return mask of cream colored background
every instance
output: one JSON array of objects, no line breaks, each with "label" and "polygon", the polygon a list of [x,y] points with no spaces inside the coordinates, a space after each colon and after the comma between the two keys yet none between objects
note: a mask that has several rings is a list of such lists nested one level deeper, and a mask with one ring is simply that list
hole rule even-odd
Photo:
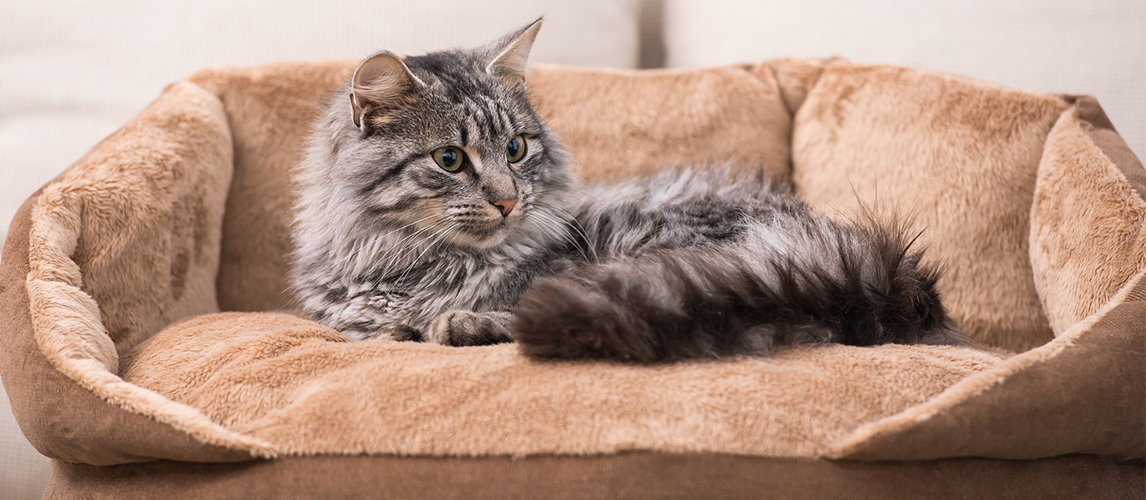
[{"label": "cream colored background", "polygon": [[[858,62],[889,63],[933,68],[1039,92],[1094,93],[1137,155],[1146,157],[1146,3],[1139,0],[1101,0],[1083,3],[1066,0],[871,1],[811,0],[797,2],[717,0],[544,0],[415,2],[395,0],[271,1],[267,0],[178,2],[57,0],[29,2],[1,0],[0,15],[0,239],[5,235],[11,218],[24,199],[158,96],[163,86],[209,65],[249,65],[278,60],[361,57],[381,48],[413,53],[437,48],[478,45],[544,14],[546,20],[531,61],[620,68],[708,66],[786,56],[842,56]],[[25,441],[0,393],[0,499],[38,498],[49,474],[48,462]]]}]

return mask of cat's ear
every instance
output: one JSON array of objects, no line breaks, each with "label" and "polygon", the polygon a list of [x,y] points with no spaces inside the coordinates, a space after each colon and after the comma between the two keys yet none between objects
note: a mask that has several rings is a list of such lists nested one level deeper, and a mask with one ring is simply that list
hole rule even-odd
[{"label": "cat's ear", "polygon": [[494,44],[494,56],[486,67],[486,72],[501,79],[512,86],[524,88],[526,63],[531,49],[538,32],[544,20],[539,18],[528,26],[514,33],[508,35]]},{"label": "cat's ear", "polygon": [[368,58],[357,67],[352,78],[352,87],[350,96],[353,112],[353,122],[356,127],[362,128],[364,124],[364,116],[369,112],[378,112],[384,116],[403,107],[411,102],[411,93],[425,84],[413,74],[398,55],[388,51],[382,51]]}]

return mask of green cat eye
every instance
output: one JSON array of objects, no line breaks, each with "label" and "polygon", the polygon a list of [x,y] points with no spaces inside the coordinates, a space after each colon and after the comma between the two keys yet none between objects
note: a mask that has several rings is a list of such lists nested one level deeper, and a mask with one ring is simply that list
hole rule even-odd
[{"label": "green cat eye", "polygon": [[436,163],[443,169],[450,172],[456,171],[462,166],[464,157],[464,152],[459,148],[451,146],[438,149],[433,152],[432,156]]},{"label": "green cat eye", "polygon": [[517,135],[507,144],[506,149],[507,158],[509,162],[514,163],[520,161],[525,156],[526,150],[526,144],[525,139],[522,135]]}]

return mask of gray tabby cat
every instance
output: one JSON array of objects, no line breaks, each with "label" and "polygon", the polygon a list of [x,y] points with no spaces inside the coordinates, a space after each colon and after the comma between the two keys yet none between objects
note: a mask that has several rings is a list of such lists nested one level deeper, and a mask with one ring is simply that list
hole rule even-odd
[{"label": "gray tabby cat", "polygon": [[765,354],[775,346],[809,342],[959,344],[964,340],[944,311],[935,288],[937,272],[921,265],[903,234],[872,223],[854,227],[820,217],[778,185],[756,178],[733,179],[719,170],[677,170],[619,184],[579,186],[571,174],[561,144],[528,103],[524,77],[526,60],[541,20],[476,50],[452,50],[405,58],[383,51],[362,62],[349,82],[327,103],[296,174],[300,190],[294,227],[293,284],[312,318],[354,339],[414,340],[459,346],[518,341],[527,355],[546,358],[600,358],[650,362],[688,358]]}]

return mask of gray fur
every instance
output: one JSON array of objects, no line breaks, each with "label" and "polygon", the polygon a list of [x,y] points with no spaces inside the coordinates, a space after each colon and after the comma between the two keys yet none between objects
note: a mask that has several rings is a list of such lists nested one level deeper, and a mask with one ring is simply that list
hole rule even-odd
[{"label": "gray fur", "polygon": [[[408,104],[382,119],[366,114],[363,128],[353,126],[350,82],[327,103],[296,174],[299,191],[294,229],[293,282],[304,307],[316,320],[355,339],[411,337],[410,331],[425,333],[437,316],[452,310],[484,312],[508,311],[532,282],[531,275],[546,275],[571,267],[574,259],[555,255],[552,249],[563,244],[568,216],[556,207],[568,206],[576,195],[561,145],[528,104],[525,89],[485,70],[491,59],[517,37],[511,36],[474,51],[453,50],[403,59],[408,69],[423,85],[413,90]],[[435,164],[429,153],[442,146],[461,146],[473,161],[467,170],[449,174]],[[528,140],[526,157],[511,168],[505,157],[505,144],[518,133]],[[505,219],[491,202],[519,197],[521,201]]]},{"label": "gray fur", "polygon": [[[866,231],[822,219],[780,187],[758,178],[732,178],[720,169],[666,171],[651,178],[606,185],[578,186],[567,166],[568,159],[559,142],[528,103],[526,90],[513,70],[536,33],[536,23],[489,45],[473,50],[453,50],[401,59],[411,76],[398,99],[383,89],[366,89],[389,100],[370,105],[365,89],[351,105],[355,84],[351,81],[326,104],[296,174],[299,190],[294,228],[293,283],[305,310],[317,321],[355,339],[423,340],[455,346],[513,341],[516,332],[526,331],[535,347],[549,342],[544,324],[562,325],[554,306],[580,303],[563,292],[595,297],[595,280],[634,281],[653,302],[667,308],[680,307],[680,284],[732,273],[749,274],[757,285],[783,288],[793,269],[810,269],[829,280],[850,280],[853,265],[863,267],[864,279],[883,281],[885,253],[906,255],[906,244],[894,234],[885,239],[899,246],[879,247]],[[841,340],[823,321],[808,326],[748,325],[734,352],[766,352],[775,342]],[[460,146],[473,160],[458,172],[445,172],[429,155],[444,146]],[[519,133],[527,139],[526,157],[511,166],[506,157],[506,144]],[[596,357],[600,353],[553,350],[527,347],[525,352],[545,357]],[[614,352],[600,356],[646,360],[669,359],[673,357]],[[507,217],[492,203],[504,199],[520,199]],[[580,336],[575,321],[553,331],[563,335]],[[953,331],[940,306],[936,329]],[[923,270],[924,284],[933,289],[933,274]],[[716,348],[691,355],[710,356],[723,352]],[[355,110],[362,112],[360,126],[355,126]],[[904,272],[916,272],[917,257]],[[528,306],[515,312],[524,295]]]}]

